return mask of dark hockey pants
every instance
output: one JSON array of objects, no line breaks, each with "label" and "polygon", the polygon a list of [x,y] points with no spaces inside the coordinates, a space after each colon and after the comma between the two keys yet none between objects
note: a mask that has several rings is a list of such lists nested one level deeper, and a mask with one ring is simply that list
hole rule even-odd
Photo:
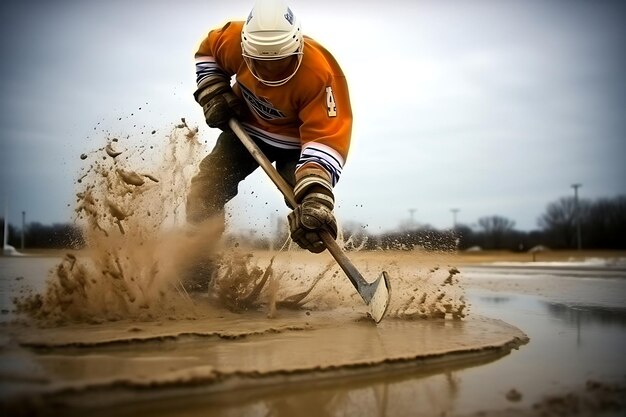
[{"label": "dark hockey pants", "polygon": [[[224,205],[238,194],[238,184],[259,167],[258,163],[254,159],[232,131],[221,132],[211,153],[203,159],[199,166],[199,172],[191,181],[190,191],[187,198],[186,208],[187,222],[197,224],[216,216],[223,216]],[[295,168],[300,156],[300,150],[284,149],[271,146],[258,140],[257,144],[270,161],[276,162],[276,168],[283,178],[293,187],[295,183]]]}]

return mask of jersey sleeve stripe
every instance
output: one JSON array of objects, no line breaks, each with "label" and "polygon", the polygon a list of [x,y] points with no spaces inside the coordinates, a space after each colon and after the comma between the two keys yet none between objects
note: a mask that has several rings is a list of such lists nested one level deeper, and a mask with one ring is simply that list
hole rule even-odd
[{"label": "jersey sleeve stripe", "polygon": [[328,146],[317,143],[309,143],[303,148],[300,159],[296,167],[296,171],[306,163],[311,162],[318,164],[326,170],[330,174],[332,185],[335,186],[339,180],[341,175],[344,161],[342,157],[338,153]]},{"label": "jersey sleeve stripe", "polygon": [[196,57],[196,81],[199,86],[205,78],[212,76],[220,76],[226,78],[228,81],[230,78],[222,68],[218,65],[213,57],[205,56]]}]

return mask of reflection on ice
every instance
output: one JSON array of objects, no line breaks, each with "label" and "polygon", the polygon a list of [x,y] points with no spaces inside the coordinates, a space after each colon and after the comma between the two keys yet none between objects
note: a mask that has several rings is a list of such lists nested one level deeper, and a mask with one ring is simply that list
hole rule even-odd
[{"label": "reflection on ice", "polygon": [[607,326],[617,325],[621,327],[626,327],[626,308],[611,308],[602,306],[577,304],[571,305],[549,302],[545,302],[548,313],[557,318],[562,319],[567,322],[576,324],[578,326],[588,324]]}]

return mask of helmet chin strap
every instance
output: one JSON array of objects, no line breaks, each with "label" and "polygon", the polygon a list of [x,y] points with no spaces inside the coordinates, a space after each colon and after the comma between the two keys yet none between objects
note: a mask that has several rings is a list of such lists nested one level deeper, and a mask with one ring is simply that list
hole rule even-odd
[{"label": "helmet chin strap", "polygon": [[287,83],[297,72],[301,64],[303,55],[302,52],[297,52],[297,63],[295,68],[293,72],[287,77],[281,80],[276,81],[272,81],[266,80],[260,77],[257,73],[252,62],[254,58],[244,55],[244,60],[247,66],[251,73],[258,81],[267,86],[272,87],[276,87],[281,86]]}]

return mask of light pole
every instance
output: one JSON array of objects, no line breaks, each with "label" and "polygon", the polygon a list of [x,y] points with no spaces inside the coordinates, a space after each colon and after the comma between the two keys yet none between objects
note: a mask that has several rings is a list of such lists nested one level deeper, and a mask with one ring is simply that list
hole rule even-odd
[{"label": "light pole", "polygon": [[581,232],[580,217],[580,213],[578,195],[578,188],[583,185],[579,183],[570,185],[574,189],[575,195],[575,216],[577,235],[577,250],[581,250],[582,247],[581,242]]},{"label": "light pole", "polygon": [[410,208],[412,209],[409,209],[410,217],[410,223],[411,227],[414,227],[415,224],[414,219],[414,213],[418,210],[414,208]]},{"label": "light pole", "polygon": [[25,215],[26,215],[25,211],[22,211],[22,218],[21,237],[21,249],[23,252],[25,245]]},{"label": "light pole", "polygon": [[452,208],[451,211],[453,215],[453,229],[456,229],[457,221],[457,213],[461,210],[457,208]]}]

